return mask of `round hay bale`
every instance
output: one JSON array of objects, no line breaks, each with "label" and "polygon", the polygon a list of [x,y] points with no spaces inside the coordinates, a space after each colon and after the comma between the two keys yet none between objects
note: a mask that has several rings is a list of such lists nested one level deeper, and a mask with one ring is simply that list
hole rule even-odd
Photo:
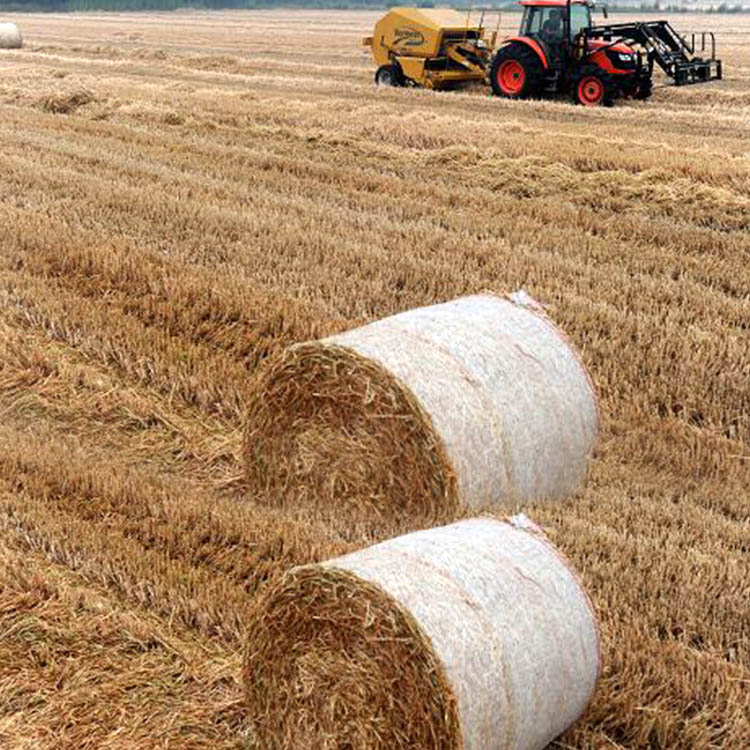
[{"label": "round hay bale", "polygon": [[592,697],[600,671],[599,636],[595,613],[577,575],[533,523],[521,515],[505,521],[481,518],[405,535],[321,564],[293,568],[264,594],[254,611],[249,626],[244,672],[248,709],[259,746],[270,750],[337,750],[346,746],[360,750],[451,750],[539,750],[576,721]]},{"label": "round hay bale", "polygon": [[534,499],[557,500],[574,492],[582,481],[599,424],[594,389],[579,357],[567,339],[527,294],[517,293],[506,298],[486,293],[402,313],[323,340],[292,345],[261,371],[252,391],[244,448],[247,480],[251,490],[283,505],[313,504],[321,515],[410,518],[418,523],[450,519],[460,507],[475,509]]},{"label": "round hay bale", "polygon": [[0,23],[0,49],[17,49],[22,47],[23,43],[22,36],[16,24],[12,23]]}]

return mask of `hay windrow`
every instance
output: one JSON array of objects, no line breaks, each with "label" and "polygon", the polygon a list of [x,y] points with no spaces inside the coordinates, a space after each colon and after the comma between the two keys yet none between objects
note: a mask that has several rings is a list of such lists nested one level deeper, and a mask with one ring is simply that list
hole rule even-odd
[{"label": "hay windrow", "polygon": [[85,87],[73,85],[70,89],[57,91],[40,96],[37,101],[37,106],[42,110],[54,114],[73,114],[79,109],[95,101],[96,97],[94,93]]},{"label": "hay windrow", "polygon": [[429,642],[409,612],[398,605],[379,587],[343,570],[312,565],[294,569],[258,603],[248,629],[244,677],[251,714],[255,722],[258,745],[266,750],[336,750],[343,747],[371,750],[406,748],[437,750],[461,747],[456,703],[445,680],[444,672]]},{"label": "hay windrow", "polygon": [[368,519],[388,524],[402,516],[431,522],[458,510],[456,479],[429,417],[411,392],[381,366],[343,346],[313,342],[290,347],[259,375],[249,406],[245,448],[248,483],[271,502],[283,505],[312,505],[327,521],[342,517],[355,520]]}]

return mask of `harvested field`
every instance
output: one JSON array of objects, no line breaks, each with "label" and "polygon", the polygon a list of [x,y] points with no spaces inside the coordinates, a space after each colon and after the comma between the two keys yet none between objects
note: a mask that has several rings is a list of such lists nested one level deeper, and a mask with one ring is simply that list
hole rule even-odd
[{"label": "harvested field", "polygon": [[[588,484],[569,504],[526,509],[581,572],[602,621],[604,675],[585,717],[556,744],[560,748],[741,748],[747,738],[750,699],[750,15],[677,15],[679,30],[716,29],[727,80],[702,86],[656,89],[652,101],[589,111],[560,102],[505,103],[478,89],[459,93],[372,89],[372,63],[358,45],[378,13],[281,11],[275,12],[17,16],[25,48],[0,52],[0,227],[0,746],[11,748],[239,748],[256,746],[242,709],[241,654],[248,613],[259,593],[289,567],[339,556],[381,539],[365,526],[337,531],[303,509],[271,507],[249,493],[243,479],[242,434],[253,373],[267,358],[294,342],[319,338],[404,310],[486,290],[502,293],[522,287],[540,301],[581,352],[601,395],[602,433]],[[505,14],[503,27],[511,32],[519,17]]]}]

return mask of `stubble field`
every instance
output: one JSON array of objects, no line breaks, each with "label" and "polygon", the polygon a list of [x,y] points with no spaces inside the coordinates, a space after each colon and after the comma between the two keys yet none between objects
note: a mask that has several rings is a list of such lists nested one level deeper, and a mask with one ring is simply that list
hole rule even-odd
[{"label": "stubble field", "polygon": [[[599,692],[584,719],[555,745],[561,748],[727,748],[746,747],[750,701],[750,16],[676,16],[679,30],[716,29],[727,80],[702,86],[656,89],[652,101],[586,111],[563,102],[506,102],[475,91],[442,94],[411,90],[373,90],[371,60],[357,45],[379,13],[288,11],[17,17],[28,41],[24,50],[0,53],[0,746],[10,748],[253,748],[243,711],[240,660],[247,615],[260,588],[289,566],[361,547],[375,538],[364,529],[334,529],[305,514],[268,508],[244,489],[240,454],[245,406],[255,369],[279,348],[405,309],[489,288],[501,292],[522,287],[541,300],[582,351],[602,398],[603,432],[587,487],[565,506],[528,509],[582,573],[602,620],[604,668]],[[502,29],[511,32],[519,16],[505,15]]]}]

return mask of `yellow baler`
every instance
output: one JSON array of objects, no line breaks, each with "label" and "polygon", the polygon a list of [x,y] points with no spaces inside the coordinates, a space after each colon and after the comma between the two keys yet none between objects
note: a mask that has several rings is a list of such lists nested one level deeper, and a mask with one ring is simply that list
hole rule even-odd
[{"label": "yellow baler", "polygon": [[371,48],[374,59],[378,67],[375,77],[376,83],[384,85],[418,85],[427,88],[441,88],[455,83],[485,80],[496,35],[485,40],[482,22],[472,25],[468,14],[446,9],[396,7],[387,12],[376,25],[372,37],[363,38],[363,44]]}]

